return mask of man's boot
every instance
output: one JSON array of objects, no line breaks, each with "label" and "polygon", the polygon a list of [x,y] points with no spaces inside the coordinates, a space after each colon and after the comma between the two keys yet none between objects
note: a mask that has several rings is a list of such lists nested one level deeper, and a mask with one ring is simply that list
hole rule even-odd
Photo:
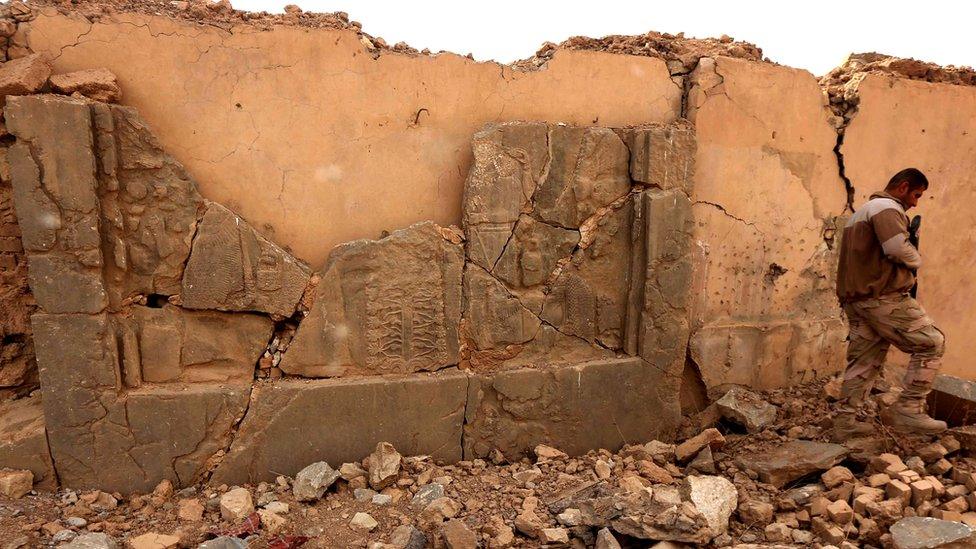
[{"label": "man's boot", "polygon": [[907,398],[902,396],[892,405],[881,412],[880,417],[882,423],[898,433],[909,434],[929,435],[942,433],[947,427],[947,423],[932,418],[924,412],[925,398]]},{"label": "man's boot", "polygon": [[875,434],[875,429],[863,418],[859,418],[857,412],[858,408],[863,402],[865,394],[868,389],[869,380],[860,377],[844,380],[841,390],[841,399],[838,403],[833,423],[832,441],[841,443],[852,439],[869,436]]}]

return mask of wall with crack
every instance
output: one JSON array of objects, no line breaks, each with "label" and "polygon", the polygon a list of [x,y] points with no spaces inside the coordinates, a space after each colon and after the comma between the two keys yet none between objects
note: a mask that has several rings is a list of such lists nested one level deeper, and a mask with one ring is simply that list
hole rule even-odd
[{"label": "wall with crack", "polygon": [[974,374],[969,359],[976,351],[976,340],[972,336],[976,327],[973,311],[976,306],[976,295],[971,290],[971,280],[976,261],[972,253],[976,246],[976,235],[971,229],[976,220],[972,206],[976,192],[976,87],[917,81],[877,74],[869,74],[860,79],[853,91],[859,99],[856,110],[852,110],[841,149],[847,173],[855,190],[855,204],[864,203],[872,192],[882,189],[892,174],[908,166],[918,167],[927,175],[931,185],[918,210],[923,216],[920,247],[924,262],[919,278],[919,299],[948,338],[943,371],[970,379]]},{"label": "wall with crack", "polygon": [[454,54],[431,56],[386,53],[377,57],[353,30],[313,29],[284,26],[265,31],[243,24],[229,29],[131,13],[107,15],[92,23],[80,15],[63,15],[47,7],[19,30],[14,42],[51,57],[56,73],[103,66],[116,74],[125,92],[125,103],[139,108],[165,147],[201,181],[201,193],[246,217],[261,233],[282,244],[311,265],[320,266],[335,245],[428,220],[445,225],[459,222],[462,186],[471,162],[470,136],[487,122],[525,119],[608,126],[672,121],[680,112],[681,91],[662,60],[579,51],[560,52],[543,70],[528,72],[491,62],[479,63]]}]

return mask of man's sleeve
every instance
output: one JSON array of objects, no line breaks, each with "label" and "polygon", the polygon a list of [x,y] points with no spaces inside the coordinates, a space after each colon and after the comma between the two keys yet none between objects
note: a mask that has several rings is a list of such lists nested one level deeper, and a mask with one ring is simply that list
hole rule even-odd
[{"label": "man's sleeve", "polygon": [[889,260],[902,264],[912,269],[918,269],[921,265],[921,257],[917,249],[908,241],[907,219],[897,208],[887,208],[874,215],[871,219],[872,226],[885,254]]}]

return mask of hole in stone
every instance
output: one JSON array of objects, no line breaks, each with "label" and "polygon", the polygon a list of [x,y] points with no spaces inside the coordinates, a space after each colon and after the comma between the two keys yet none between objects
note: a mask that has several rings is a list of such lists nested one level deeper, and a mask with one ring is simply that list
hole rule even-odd
[{"label": "hole in stone", "polygon": [[152,308],[161,308],[168,303],[168,296],[160,294],[150,294],[146,296],[146,306]]},{"label": "hole in stone", "polygon": [[695,414],[705,409],[709,403],[706,387],[702,379],[698,366],[692,359],[690,355],[686,355],[686,360],[682,375],[679,397],[682,415],[688,415]]}]

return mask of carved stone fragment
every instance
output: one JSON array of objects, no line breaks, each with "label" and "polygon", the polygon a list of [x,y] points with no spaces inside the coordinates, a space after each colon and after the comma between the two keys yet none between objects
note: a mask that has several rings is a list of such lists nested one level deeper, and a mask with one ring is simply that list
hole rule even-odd
[{"label": "carved stone fragment", "polygon": [[677,189],[689,194],[692,188],[694,179],[694,164],[697,147],[694,132],[691,127],[679,124],[670,124],[621,129],[618,133],[630,151],[630,176],[635,181],[665,189]]},{"label": "carved stone fragment", "polygon": [[458,330],[461,306],[462,247],[445,239],[441,229],[432,223],[424,222],[396,232],[378,241],[355,241],[336,248],[322,271],[309,315],[303,322],[280,366],[286,373],[311,377],[326,377],[353,374],[432,371],[457,363],[459,347]]},{"label": "carved stone fragment", "polygon": [[626,195],[631,187],[628,164],[628,150],[618,136],[609,128],[591,127],[554,126],[550,132],[549,140],[552,159],[547,173],[534,195],[535,212],[542,221],[568,228],[579,228],[582,223],[601,208]]},{"label": "carved stone fragment", "polygon": [[232,311],[260,311],[285,317],[292,315],[309,281],[310,270],[284,250],[257,233],[250,225],[225,207],[209,202],[207,211],[199,225],[182,283],[181,305],[192,309],[214,309]]},{"label": "carved stone fragment", "polygon": [[492,269],[502,253],[520,214],[528,209],[534,193],[548,161],[547,125],[542,123],[510,123],[490,126],[474,135],[472,147],[475,159],[465,184],[462,209],[462,224],[467,240],[467,253],[469,260],[488,270]]}]

